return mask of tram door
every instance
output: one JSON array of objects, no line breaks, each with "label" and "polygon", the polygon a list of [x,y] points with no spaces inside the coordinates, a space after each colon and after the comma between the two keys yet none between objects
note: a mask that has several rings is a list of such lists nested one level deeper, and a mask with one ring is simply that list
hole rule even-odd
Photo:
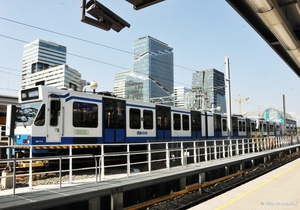
[{"label": "tram door", "polygon": [[171,139],[171,111],[170,107],[167,107],[156,105],[156,110],[157,128],[157,140],[162,141],[172,140]]},{"label": "tram door", "polygon": [[201,112],[199,111],[191,111],[192,123],[192,139],[201,139],[202,135],[201,130]]},{"label": "tram door", "polygon": [[104,134],[103,132],[103,142],[106,143],[124,143],[126,134],[125,133],[125,101],[114,99],[107,98],[103,98],[103,108],[104,112],[103,125]]},{"label": "tram door", "polygon": [[49,111],[45,113],[47,113],[46,121],[48,126],[47,127],[47,142],[60,142],[61,140],[61,132],[60,128],[61,120],[60,112],[61,106],[60,100],[56,99],[52,99],[50,100],[50,104]]}]

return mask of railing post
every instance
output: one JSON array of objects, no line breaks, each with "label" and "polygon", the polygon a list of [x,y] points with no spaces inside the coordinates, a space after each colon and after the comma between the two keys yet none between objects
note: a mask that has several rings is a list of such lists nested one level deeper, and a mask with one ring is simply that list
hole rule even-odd
[{"label": "railing post", "polygon": [[236,147],[235,145],[236,149],[236,156],[238,156],[240,154],[239,149],[239,139],[236,139],[236,145],[235,143]]},{"label": "railing post", "polygon": [[127,179],[130,175],[130,147],[128,143],[127,146]]},{"label": "railing post", "polygon": [[181,164],[183,167],[184,163],[184,153],[183,142],[181,142]]},{"label": "railing post", "polygon": [[197,151],[196,145],[196,141],[193,142],[194,154],[194,163],[197,163],[197,152],[196,149]]},{"label": "railing post", "polygon": [[205,157],[205,161],[208,161],[207,155],[208,157],[207,152],[207,140],[204,141],[204,146],[205,150],[204,153]]},{"label": "railing post", "polygon": [[30,146],[30,150],[29,157],[30,157],[29,164],[29,189],[32,189],[32,146]]},{"label": "railing post", "polygon": [[151,145],[152,144],[148,143],[148,170],[150,174],[152,170],[151,163]]},{"label": "railing post", "polygon": [[226,156],[225,151],[225,140],[223,138],[222,142],[223,150],[223,158],[227,157]]},{"label": "railing post", "polygon": [[216,140],[214,140],[214,159],[217,160],[217,153]]},{"label": "railing post", "polygon": [[72,145],[69,145],[69,182],[72,183]]},{"label": "railing post", "polygon": [[62,181],[61,171],[62,169],[62,157],[60,157],[59,160],[59,189],[61,189]]},{"label": "railing post", "polygon": [[16,182],[16,160],[14,157],[13,168],[13,196],[15,196],[15,192]]},{"label": "railing post", "polygon": [[230,139],[229,142],[230,143],[229,146],[230,153],[230,157],[232,157],[232,150],[233,152],[232,143],[232,139]]},{"label": "railing post", "polygon": [[[97,159],[93,154],[93,157],[95,161],[95,179],[96,177],[95,183],[98,183],[98,179],[97,168],[98,168],[97,163]],[[100,162],[100,161],[99,160],[99,162]]]},{"label": "railing post", "polygon": [[164,143],[166,144],[165,148],[166,146],[166,165],[167,169],[171,170],[170,169],[170,154],[168,144],[168,142]]},{"label": "railing post", "polygon": [[102,145],[101,148],[101,156],[102,154],[101,163],[101,168],[100,166],[101,169],[100,182],[104,180],[102,180],[104,177],[104,160],[105,156],[104,151],[104,145]]},{"label": "railing post", "polygon": [[245,145],[245,139],[242,139],[242,155],[245,155],[245,148],[244,143]]}]

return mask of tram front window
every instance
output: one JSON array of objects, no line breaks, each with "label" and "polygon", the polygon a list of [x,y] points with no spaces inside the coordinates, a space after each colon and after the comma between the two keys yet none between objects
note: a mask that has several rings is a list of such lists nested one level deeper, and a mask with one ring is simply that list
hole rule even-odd
[{"label": "tram front window", "polygon": [[[21,104],[20,108],[17,109],[16,116],[16,120],[17,126],[29,126],[33,124],[33,122],[39,112],[39,115],[43,113],[42,112],[38,110],[41,108],[42,102],[36,102],[34,103]],[[45,117],[45,114],[44,115]]]}]

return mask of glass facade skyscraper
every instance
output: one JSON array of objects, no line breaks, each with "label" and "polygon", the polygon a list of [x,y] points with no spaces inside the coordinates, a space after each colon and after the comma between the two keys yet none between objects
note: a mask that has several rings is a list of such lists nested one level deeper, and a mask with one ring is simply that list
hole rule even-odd
[{"label": "glass facade skyscraper", "polygon": [[[154,38],[149,36],[145,36],[140,38],[134,42],[134,59],[133,70],[134,74],[142,76],[147,79],[147,83],[140,87],[144,89],[144,91],[137,91],[139,94],[143,92],[143,101],[149,101],[150,98],[155,98],[160,97],[169,96],[173,93],[174,85],[174,77],[173,54],[173,48],[166,44]],[[145,81],[142,82],[145,83]]]},{"label": "glass facade skyscraper", "polygon": [[[225,84],[224,73],[221,72],[215,69],[209,69],[202,71],[197,71],[193,73],[192,82],[192,92],[189,101],[189,107],[197,109],[209,109],[213,107],[215,108],[218,106],[222,107],[220,113],[226,113],[226,107],[225,88]],[[216,112],[218,111],[213,111]]]}]

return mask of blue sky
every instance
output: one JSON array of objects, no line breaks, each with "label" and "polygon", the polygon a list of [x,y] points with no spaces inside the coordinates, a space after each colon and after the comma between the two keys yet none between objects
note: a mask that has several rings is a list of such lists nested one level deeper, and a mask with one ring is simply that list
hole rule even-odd
[{"label": "blue sky", "polygon": [[54,0],[48,1],[42,0],[18,1],[0,0],[0,93],[6,95],[16,95],[21,83],[21,76],[23,47],[25,43],[40,39],[57,43],[67,47],[67,64],[71,67],[78,70],[87,81],[97,80],[99,91],[107,90],[112,92],[112,84],[115,73],[123,70],[132,69],[133,63],[133,42],[138,38],[149,35],[168,44],[174,48],[174,85],[191,87],[192,74],[196,71],[214,68],[225,73],[225,56],[229,56],[231,83],[232,113],[238,113],[238,105],[235,100],[240,94],[242,98],[250,97],[248,101],[242,101],[242,111],[254,114],[270,107],[283,110],[283,94],[285,95],[286,111],[298,120],[300,126],[299,95],[300,86],[299,78],[253,29],[234,10],[225,0],[211,0],[207,1],[191,0],[168,0],[136,12],[126,0],[101,0],[103,4],[131,24],[131,28],[125,28],[118,33],[114,31],[105,31],[81,22],[81,0]]}]

